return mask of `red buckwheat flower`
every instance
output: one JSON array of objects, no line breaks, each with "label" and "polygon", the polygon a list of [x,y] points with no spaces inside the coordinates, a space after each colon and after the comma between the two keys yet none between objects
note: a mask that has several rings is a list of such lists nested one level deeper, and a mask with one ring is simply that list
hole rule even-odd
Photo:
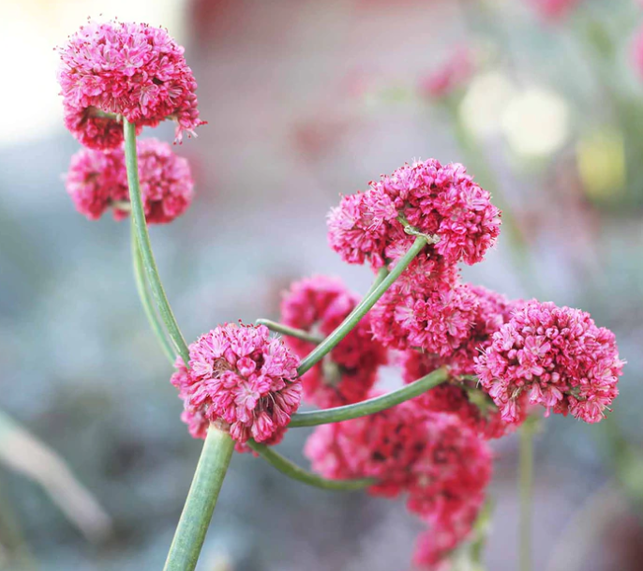
[{"label": "red buckwheat flower", "polygon": [[401,282],[394,284],[382,297],[372,310],[372,325],[374,337],[382,342],[385,346],[399,349],[418,348],[426,352],[443,356],[452,355],[468,335],[478,309],[478,302],[467,284],[457,284],[452,287],[444,287],[443,282],[437,282],[434,287],[413,289]]},{"label": "red buckwheat flower", "polygon": [[102,149],[118,148],[124,138],[118,115],[123,116],[137,127],[137,133],[145,126],[155,126],[168,118],[177,121],[176,138],[180,142],[183,132],[194,134],[194,129],[201,124],[197,107],[196,89],[197,85],[184,57],[184,49],[175,42],[165,30],[144,24],[126,23],[100,23],[90,22],[69,38],[67,44],[57,49],[61,59],[58,77],[65,106],[65,124],[81,143],[91,148]]},{"label": "red buckwheat flower", "polygon": [[520,415],[520,394],[527,393],[530,404],[539,404],[556,413],[568,414],[591,423],[600,421],[604,416],[604,412],[618,394],[617,384],[624,362],[619,359],[614,333],[604,328],[598,328],[588,313],[567,307],[558,307],[550,302],[541,303],[532,299],[493,335],[492,343],[477,360],[476,370],[482,384],[501,410],[504,419],[512,421]]},{"label": "red buckwheat flower", "polygon": [[470,79],[474,71],[473,51],[465,47],[460,47],[455,49],[446,62],[434,71],[421,79],[419,87],[422,94],[433,99],[439,99],[447,97],[463,87]]},{"label": "red buckwheat flower", "polygon": [[[82,149],[72,157],[70,167],[66,179],[66,187],[78,211],[93,220],[98,219],[108,208],[112,207],[114,219],[120,220],[129,215],[129,196],[124,154],[122,149],[106,152],[89,149]],[[153,224],[167,223],[173,220],[185,211],[193,199],[193,181],[188,161],[184,158],[176,156],[169,144],[153,139],[144,139],[137,142],[140,186],[147,222]]]},{"label": "red buckwheat flower", "polygon": [[[368,313],[323,361],[315,366],[302,377],[304,399],[324,408],[354,403],[363,400],[375,382],[378,368],[387,362],[387,353],[383,346],[372,338],[370,317]],[[316,276],[294,283],[284,297],[281,306],[281,321],[287,325],[326,336],[332,332],[357,305],[360,298],[347,290],[340,280],[321,276]],[[314,344],[287,336],[286,342],[298,356],[303,358],[314,348]]]},{"label": "red buckwheat flower", "polygon": [[530,0],[532,4],[544,19],[552,22],[560,20],[566,16],[581,0]]},{"label": "red buckwheat flower", "polygon": [[171,381],[179,390],[179,396],[184,402],[184,412],[182,418],[188,425],[193,436],[204,437],[207,423],[218,423],[229,431],[240,452],[245,450],[244,443],[251,438],[259,442],[274,444],[281,440],[292,415],[299,406],[301,395],[301,384],[297,378],[297,368],[299,361],[279,338],[270,338],[268,329],[264,326],[257,327],[233,324],[225,324],[203,335],[189,347],[190,358],[188,370],[180,362]]},{"label": "red buckwheat flower", "polygon": [[328,218],[329,244],[348,263],[364,263],[367,259],[375,269],[387,264],[387,247],[403,245],[408,250],[415,237],[404,233],[404,221],[436,243],[427,246],[426,252],[431,258],[442,257],[447,265],[453,265],[461,261],[471,264],[481,261],[488,248],[494,244],[499,233],[500,211],[490,203],[490,194],[475,184],[462,165],[450,164],[443,166],[435,159],[405,165],[389,176],[383,176],[379,182],[371,183],[371,188],[365,192],[343,197],[339,206],[331,210]]}]

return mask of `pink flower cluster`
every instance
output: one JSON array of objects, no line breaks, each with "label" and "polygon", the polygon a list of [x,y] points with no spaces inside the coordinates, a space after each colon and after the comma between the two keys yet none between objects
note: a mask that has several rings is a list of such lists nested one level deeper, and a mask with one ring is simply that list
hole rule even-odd
[{"label": "pink flower cluster", "polygon": [[606,329],[597,327],[589,314],[580,310],[557,306],[550,302],[542,303],[532,299],[493,335],[492,343],[477,360],[476,371],[482,385],[500,409],[505,420],[512,422],[522,413],[523,402],[520,395],[528,395],[529,404],[539,404],[557,413],[570,414],[589,423],[599,422],[618,393],[617,384],[624,362],[619,359],[614,333]]},{"label": "pink flower cluster", "polygon": [[368,260],[374,269],[384,266],[393,258],[391,251],[404,245],[409,248],[415,238],[404,232],[404,220],[416,230],[428,236],[437,243],[426,246],[426,254],[434,258],[443,258],[446,265],[454,265],[461,261],[471,264],[481,261],[488,248],[494,244],[499,233],[500,211],[490,203],[490,194],[475,184],[461,164],[441,165],[435,158],[404,165],[389,176],[384,176],[367,191],[343,197],[339,206],[331,210],[328,220],[330,246],[347,262],[361,264]]},{"label": "pink flower cluster", "polygon": [[[363,400],[375,382],[378,368],[387,362],[386,349],[371,336],[371,316],[367,315],[339,344],[325,359],[302,376],[304,398],[322,408],[345,405]],[[316,276],[293,283],[284,296],[281,305],[281,321],[286,325],[325,336],[331,333],[347,316],[359,302],[359,296],[347,290],[340,280],[321,276]],[[303,358],[314,348],[313,344],[288,336],[285,341],[297,355]]]},{"label": "pink flower cluster", "polygon": [[301,398],[301,384],[297,377],[297,368],[299,361],[279,338],[271,338],[267,327],[226,324],[203,335],[189,347],[189,369],[179,360],[176,364],[177,371],[170,381],[179,389],[179,396],[184,402],[184,412],[182,417],[193,437],[204,438],[209,423],[216,423],[227,430],[237,443],[237,450],[244,451],[247,440],[252,438],[258,442],[274,444],[281,440],[292,415],[298,409]]},{"label": "pink flower cluster", "polygon": [[460,47],[453,52],[446,62],[436,70],[421,79],[419,86],[421,94],[433,99],[440,99],[450,96],[468,82],[474,71],[473,51],[464,47]]},{"label": "pink flower cluster", "polygon": [[[105,152],[89,149],[82,149],[72,157],[70,167],[66,177],[66,187],[78,211],[91,220],[99,219],[108,208],[112,208],[114,219],[121,220],[129,215],[129,195],[124,153],[122,149]],[[157,224],[170,222],[186,210],[193,198],[193,181],[188,161],[175,155],[170,145],[154,139],[145,139],[137,142],[137,152],[141,193],[147,222]]]},{"label": "pink flower cluster", "polygon": [[415,401],[408,401],[391,409],[366,417],[331,425],[318,427],[308,441],[305,449],[314,469],[329,478],[373,477],[378,482],[369,488],[371,494],[394,498],[401,494],[407,494],[407,508],[431,526],[431,534],[440,540],[427,552],[427,545],[423,544],[422,561],[435,564],[445,558],[453,548],[467,537],[484,499],[484,492],[492,474],[491,454],[485,442],[453,415],[427,411]]},{"label": "pink flower cluster", "polygon": [[165,30],[144,24],[126,23],[100,23],[90,22],[69,38],[67,44],[57,49],[61,60],[58,77],[64,102],[66,127],[86,146],[97,149],[115,149],[124,141],[120,116],[135,124],[139,133],[143,126],[155,126],[168,118],[177,121],[176,137],[180,142],[183,132],[193,134],[196,127],[203,123],[199,118],[196,93],[197,84],[184,58],[184,49],[175,42]]},{"label": "pink flower cluster", "polygon": [[529,0],[534,6],[543,18],[550,21],[554,21],[559,20],[566,16],[575,6],[579,4],[581,0]]}]

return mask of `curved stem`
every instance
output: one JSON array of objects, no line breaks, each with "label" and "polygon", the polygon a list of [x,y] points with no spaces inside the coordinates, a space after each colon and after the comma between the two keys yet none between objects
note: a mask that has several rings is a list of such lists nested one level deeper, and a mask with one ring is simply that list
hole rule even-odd
[{"label": "curved stem", "polygon": [[389,272],[388,268],[385,266],[378,270],[376,277],[364,297],[368,297],[380,284],[386,277]]},{"label": "curved stem", "polygon": [[207,531],[230,460],[235,445],[230,435],[210,424],[208,432],[189,492],[166,560],[164,571],[193,571],[196,566]]},{"label": "curved stem", "polygon": [[531,562],[531,533],[533,473],[533,426],[529,419],[521,426],[520,435],[519,491],[520,499],[520,543],[519,547],[520,561],[520,571],[531,571],[532,567]]},{"label": "curved stem", "polygon": [[308,342],[316,344],[322,343],[323,339],[306,331],[288,326],[284,324],[261,318],[256,320],[256,324],[265,326],[272,331],[296,338]]},{"label": "curved stem", "polygon": [[249,447],[279,471],[291,478],[311,486],[327,490],[344,491],[353,491],[363,489],[376,483],[376,480],[368,478],[349,480],[337,480],[327,479],[307,471],[303,469],[274,451],[269,447],[251,440],[247,442]]},{"label": "curved stem", "polygon": [[427,243],[426,238],[421,236],[416,238],[412,246],[391,271],[375,288],[371,290],[337,328],[302,361],[298,369],[299,376],[303,375],[335,347],[357,324],[402,273],[416,256],[420,253]]},{"label": "curved stem", "polygon": [[189,361],[189,353],[188,348],[176,321],[166,295],[160,278],[152,250],[142,202],[139,179],[137,162],[135,126],[123,117],[125,144],[125,156],[131,206],[135,230],[147,278],[160,315],[177,350],[187,366]]},{"label": "curved stem", "polygon": [[176,357],[176,353],[166,336],[165,332],[150,298],[150,295],[144,273],[143,263],[133,223],[132,221],[132,257],[135,281],[140,300],[149,323],[163,351],[169,362],[173,365]]},{"label": "curved stem", "polygon": [[303,427],[344,421],[373,414],[392,407],[418,396],[447,380],[448,376],[446,368],[442,367],[414,382],[401,388],[381,396],[354,404],[311,412],[296,413],[292,417],[288,427]]}]

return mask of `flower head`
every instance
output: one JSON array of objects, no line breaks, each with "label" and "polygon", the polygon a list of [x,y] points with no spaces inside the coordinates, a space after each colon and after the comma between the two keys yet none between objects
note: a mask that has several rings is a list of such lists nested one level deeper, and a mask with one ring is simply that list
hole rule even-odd
[{"label": "flower head", "polygon": [[541,303],[532,299],[494,334],[491,344],[477,360],[476,370],[482,384],[501,411],[504,419],[511,421],[520,415],[520,395],[527,394],[529,403],[542,405],[557,413],[572,415],[591,423],[600,421],[604,416],[604,412],[618,394],[617,382],[624,364],[619,358],[614,333],[604,328],[598,328],[588,313],[567,307],[558,307],[550,302]]},{"label": "flower head", "polygon": [[[188,161],[184,158],[176,156],[169,144],[153,139],[145,139],[137,141],[140,187],[147,223],[168,223],[186,210],[193,198],[193,181]],[[67,190],[75,204],[78,211],[93,220],[98,219],[108,208],[112,207],[114,218],[118,220],[125,218],[129,210],[129,196],[124,154],[122,149],[106,152],[89,149],[82,149],[72,157],[66,180]]]},{"label": "flower head", "polygon": [[189,370],[180,364],[171,381],[179,390],[179,396],[184,402],[183,420],[187,422],[194,437],[204,437],[204,423],[218,423],[229,430],[230,434],[237,442],[237,449],[244,450],[244,443],[251,438],[259,442],[274,444],[281,440],[292,415],[298,408],[301,397],[301,384],[297,378],[297,368],[299,361],[278,338],[270,338],[268,329],[264,326],[257,327],[233,324],[225,324],[203,335],[189,347]]},{"label": "flower head", "polygon": [[581,0],[530,0],[533,5],[543,18],[549,21],[555,21],[560,20],[566,16]]},{"label": "flower head", "polygon": [[183,132],[192,133],[200,123],[195,91],[197,86],[191,70],[186,63],[182,48],[169,35],[166,30],[144,24],[111,22],[107,23],[90,22],[71,36],[66,44],[58,49],[61,60],[58,77],[64,102],[66,127],[86,146],[98,149],[117,148],[123,140],[122,127],[117,117],[122,116],[135,125],[138,132],[144,126],[155,126],[166,118],[177,121],[176,137],[180,142]]},{"label": "flower head", "polygon": [[422,78],[419,86],[421,93],[433,99],[438,99],[450,96],[457,90],[461,88],[470,78],[474,70],[473,52],[465,47],[458,47],[451,55],[446,62],[433,72]]},{"label": "flower head", "polygon": [[[302,377],[304,398],[322,408],[350,404],[363,400],[375,382],[379,366],[387,362],[387,353],[383,346],[372,338],[370,317],[368,313],[323,361],[319,363]],[[324,335],[330,334],[359,303],[359,296],[348,291],[340,280],[321,276],[315,276],[294,283],[284,297],[281,306],[282,322],[290,326]],[[299,357],[305,357],[314,347],[311,343],[289,336],[285,341]]]},{"label": "flower head", "polygon": [[488,248],[494,244],[499,233],[500,211],[490,203],[490,194],[475,184],[462,165],[450,164],[443,166],[434,158],[426,161],[406,164],[389,176],[383,176],[379,182],[371,183],[371,188],[365,192],[343,197],[339,206],[331,210],[328,220],[330,246],[349,263],[364,263],[367,259],[375,269],[386,265],[389,257],[386,250],[393,246],[409,248],[415,238],[404,231],[408,223],[414,230],[428,236],[432,244],[427,245],[426,254],[432,258],[442,257],[446,265],[453,265],[461,261],[471,264],[481,261]]}]

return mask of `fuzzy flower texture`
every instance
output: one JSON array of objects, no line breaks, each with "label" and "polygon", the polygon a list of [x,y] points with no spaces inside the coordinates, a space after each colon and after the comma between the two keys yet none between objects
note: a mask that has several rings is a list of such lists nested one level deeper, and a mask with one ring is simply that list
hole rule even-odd
[{"label": "fuzzy flower texture", "polygon": [[597,327],[589,314],[580,310],[556,306],[550,302],[541,303],[532,299],[494,334],[492,343],[478,359],[477,372],[482,385],[500,409],[504,418],[511,421],[521,414],[520,398],[523,393],[528,395],[529,403],[541,405],[557,413],[569,414],[590,423],[599,422],[618,393],[617,385],[624,363],[619,357],[614,334],[607,329]]},{"label": "fuzzy flower texture", "polygon": [[[115,220],[121,220],[129,215],[129,195],[124,153],[122,149],[105,152],[89,149],[82,149],[72,157],[70,168],[66,177],[67,190],[79,212],[92,220],[100,218],[105,211],[111,207]],[[188,161],[184,158],[176,156],[169,144],[153,139],[137,140],[137,153],[141,193],[147,222],[153,224],[167,223],[173,220],[185,211],[193,199],[193,181]]]},{"label": "fuzzy flower texture", "polygon": [[250,438],[268,444],[276,444],[281,440],[292,415],[299,406],[301,398],[301,384],[297,378],[297,368],[299,361],[279,338],[271,338],[268,328],[233,324],[226,324],[206,333],[189,346],[189,370],[180,359],[175,364],[177,371],[170,381],[179,389],[179,396],[184,402],[184,412],[182,418],[195,438],[205,438],[209,423],[215,423],[227,430],[236,442],[238,451],[246,451],[245,443]]},{"label": "fuzzy flower texture", "polygon": [[474,183],[462,165],[456,163],[443,165],[433,158],[426,161],[405,165],[389,176],[384,176],[367,191],[343,197],[339,206],[331,211],[328,220],[330,246],[347,262],[361,264],[368,261],[374,269],[388,265],[402,246],[410,247],[415,237],[405,233],[405,223],[410,224],[415,230],[429,237],[435,243],[427,248],[426,254],[436,262],[440,260],[448,266],[463,262],[471,265],[482,260],[485,253],[496,241],[500,226],[500,211],[491,204],[490,194]]},{"label": "fuzzy flower texture", "polygon": [[135,125],[138,133],[146,126],[155,126],[168,118],[177,122],[176,137],[179,142],[184,132],[194,135],[194,129],[202,123],[197,107],[196,82],[184,58],[184,49],[175,42],[165,30],[144,24],[111,22],[107,23],[90,22],[69,38],[67,44],[57,49],[61,60],[58,77],[64,102],[66,126],[83,145],[97,149],[115,149],[123,142],[123,130],[118,116],[122,116]]}]

